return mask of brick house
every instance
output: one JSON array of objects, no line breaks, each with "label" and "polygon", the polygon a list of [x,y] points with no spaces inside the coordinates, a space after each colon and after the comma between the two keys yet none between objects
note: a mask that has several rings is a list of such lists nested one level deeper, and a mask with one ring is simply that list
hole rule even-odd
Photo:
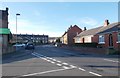
[{"label": "brick house", "polygon": [[[42,44],[40,43],[44,44],[47,44],[48,42],[48,35],[41,35],[27,34],[17,34],[17,41],[18,43],[22,43],[33,42],[36,44],[39,44],[37,43]],[[12,44],[13,43],[15,43],[16,41],[16,34],[13,34]]]},{"label": "brick house", "polygon": [[120,29],[119,31],[120,27],[120,23],[118,22],[109,24],[109,21],[107,20],[105,20],[104,25],[99,27],[88,30],[86,30],[77,35],[74,39],[75,39],[75,43],[94,43],[94,42],[99,44],[99,46],[106,48],[112,47],[118,50],[120,46]]},{"label": "brick house", "polygon": [[82,32],[82,28],[81,30],[77,25],[72,26],[72,25],[68,28],[67,32],[64,33],[61,38],[61,42],[64,44],[70,45],[74,44],[74,37],[78,34]]},{"label": "brick house", "polygon": [[107,48],[111,47],[109,48],[114,48],[120,51],[120,22],[116,22],[118,23],[114,23],[107,25],[109,26],[105,26],[104,29],[103,27],[99,33],[97,33],[97,34],[93,39],[93,40],[97,38],[99,38],[99,42],[98,40],[100,46],[101,45],[103,47]]},{"label": "brick house", "polygon": [[0,10],[0,52],[1,50],[0,55],[3,54],[7,53],[8,51],[8,47],[10,34],[11,33],[9,29],[8,28],[8,14],[9,16],[8,12],[8,8],[5,9],[7,10]]}]

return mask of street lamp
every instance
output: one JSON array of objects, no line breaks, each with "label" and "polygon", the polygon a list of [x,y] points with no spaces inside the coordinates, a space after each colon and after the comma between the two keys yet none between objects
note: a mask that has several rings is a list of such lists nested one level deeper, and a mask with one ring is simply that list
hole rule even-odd
[{"label": "street lamp", "polygon": [[17,41],[17,16],[21,16],[20,15],[18,12],[16,15],[16,43]]}]

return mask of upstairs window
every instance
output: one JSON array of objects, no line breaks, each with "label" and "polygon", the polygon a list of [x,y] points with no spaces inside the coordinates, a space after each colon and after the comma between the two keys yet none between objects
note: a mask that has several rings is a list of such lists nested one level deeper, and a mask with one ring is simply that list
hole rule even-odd
[{"label": "upstairs window", "polygon": [[105,43],[104,36],[105,35],[100,35],[99,38],[99,43]]}]

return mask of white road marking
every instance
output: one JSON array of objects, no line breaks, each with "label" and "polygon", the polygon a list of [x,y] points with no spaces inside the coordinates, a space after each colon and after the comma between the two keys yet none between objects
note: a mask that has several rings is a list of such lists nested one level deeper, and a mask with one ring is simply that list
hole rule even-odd
[{"label": "white road marking", "polygon": [[120,61],[116,61],[108,59],[103,59],[106,61],[117,62],[118,63]]},{"label": "white road marking", "polygon": [[88,72],[91,74],[98,76],[102,76],[102,75],[92,72]]},{"label": "white road marking", "polygon": [[[62,66],[65,69],[51,70],[51,71],[40,72],[40,73],[33,73],[33,74],[23,75],[23,76],[32,76],[32,75],[37,75],[38,74],[50,73],[50,72],[62,71],[62,70],[66,70],[66,69],[73,69],[73,68],[77,68],[77,66],[74,66],[74,65],[70,65],[68,63],[66,63],[65,62],[63,63],[61,61],[42,55],[43,57],[40,57],[41,55],[37,53],[34,54],[34,53],[32,53],[34,55],[53,64],[55,64],[55,62],[58,62],[58,64],[56,64],[57,66]],[[97,76],[102,76],[102,75],[93,72],[89,72],[89,73]],[[118,61],[109,60],[109,59],[103,59],[108,61],[112,61],[112,62],[118,62]],[[84,69],[79,67],[78,69],[82,71],[87,71]],[[64,65],[67,65],[71,67],[67,67],[67,66],[62,66],[62,64]],[[50,59],[49,61],[48,59]],[[59,63],[61,63],[60,65]],[[53,60],[51,61],[51,60]],[[40,55],[40,56],[39,55]],[[44,58],[43,57],[44,57]],[[54,61],[55,61],[55,62]]]},{"label": "white road marking", "polygon": [[45,58],[51,59],[53,58],[47,57]]},{"label": "white road marking", "polygon": [[80,70],[85,71],[87,70],[80,68],[79,67]]},{"label": "white road marking", "polygon": [[52,60],[54,59],[52,58],[48,58]]},{"label": "white road marking", "polygon": [[72,68],[77,68],[77,66],[71,65],[69,66]]},{"label": "white road marking", "polygon": [[61,63],[62,62],[58,60],[58,61],[55,62]]},{"label": "white road marking", "polygon": [[58,66],[62,66],[62,64],[55,64]]},{"label": "white road marking", "polygon": [[51,60],[47,60],[45,61],[51,62]]},{"label": "white road marking", "polygon": [[48,73],[54,72],[67,70],[67,69],[73,69],[71,68],[64,69],[60,69],[47,71],[36,73],[29,74],[25,75],[21,75],[24,77],[25,76],[31,76],[43,74]]},{"label": "white road marking", "polygon": [[58,61],[56,59],[52,59],[54,61]]},{"label": "white road marking", "polygon": [[62,64],[66,65],[70,65],[67,63],[62,63]]},{"label": "white road marking", "polygon": [[70,69],[70,67],[63,66],[64,69]]},{"label": "white road marking", "polygon": [[55,64],[55,62],[51,61],[52,64]]},{"label": "white road marking", "polygon": [[41,57],[37,55],[33,53],[31,54],[40,58]]},{"label": "white road marking", "polygon": [[47,59],[45,58],[42,59],[47,61]]}]

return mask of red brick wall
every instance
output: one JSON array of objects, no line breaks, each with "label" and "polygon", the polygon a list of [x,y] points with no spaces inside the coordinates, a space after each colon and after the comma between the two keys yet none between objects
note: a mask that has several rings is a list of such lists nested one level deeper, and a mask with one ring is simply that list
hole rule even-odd
[{"label": "red brick wall", "polygon": [[82,33],[82,29],[81,29],[77,26],[73,26],[72,28],[68,30],[68,44],[71,44],[69,45],[74,44],[74,39],[73,39],[77,34],[78,32],[78,35],[81,31]]},{"label": "red brick wall", "polygon": [[105,34],[105,43],[104,47],[106,48],[109,47],[109,34]]},{"label": "red brick wall", "polygon": [[99,43],[99,36],[97,35],[93,35],[95,36],[90,39],[92,39],[92,43],[93,42]]},{"label": "red brick wall", "polygon": [[114,32],[112,33],[113,37],[113,46],[116,48],[118,48],[118,44],[117,43],[118,39],[118,35],[117,32]]},{"label": "red brick wall", "polygon": [[[118,39],[118,37],[117,32],[113,32],[112,34],[113,38],[113,47],[117,49],[118,49],[118,48],[120,45],[120,44],[117,43]],[[108,48],[109,46],[109,35],[111,34],[105,34],[105,44],[102,45],[103,47]],[[98,39],[99,41],[99,38]]]}]

